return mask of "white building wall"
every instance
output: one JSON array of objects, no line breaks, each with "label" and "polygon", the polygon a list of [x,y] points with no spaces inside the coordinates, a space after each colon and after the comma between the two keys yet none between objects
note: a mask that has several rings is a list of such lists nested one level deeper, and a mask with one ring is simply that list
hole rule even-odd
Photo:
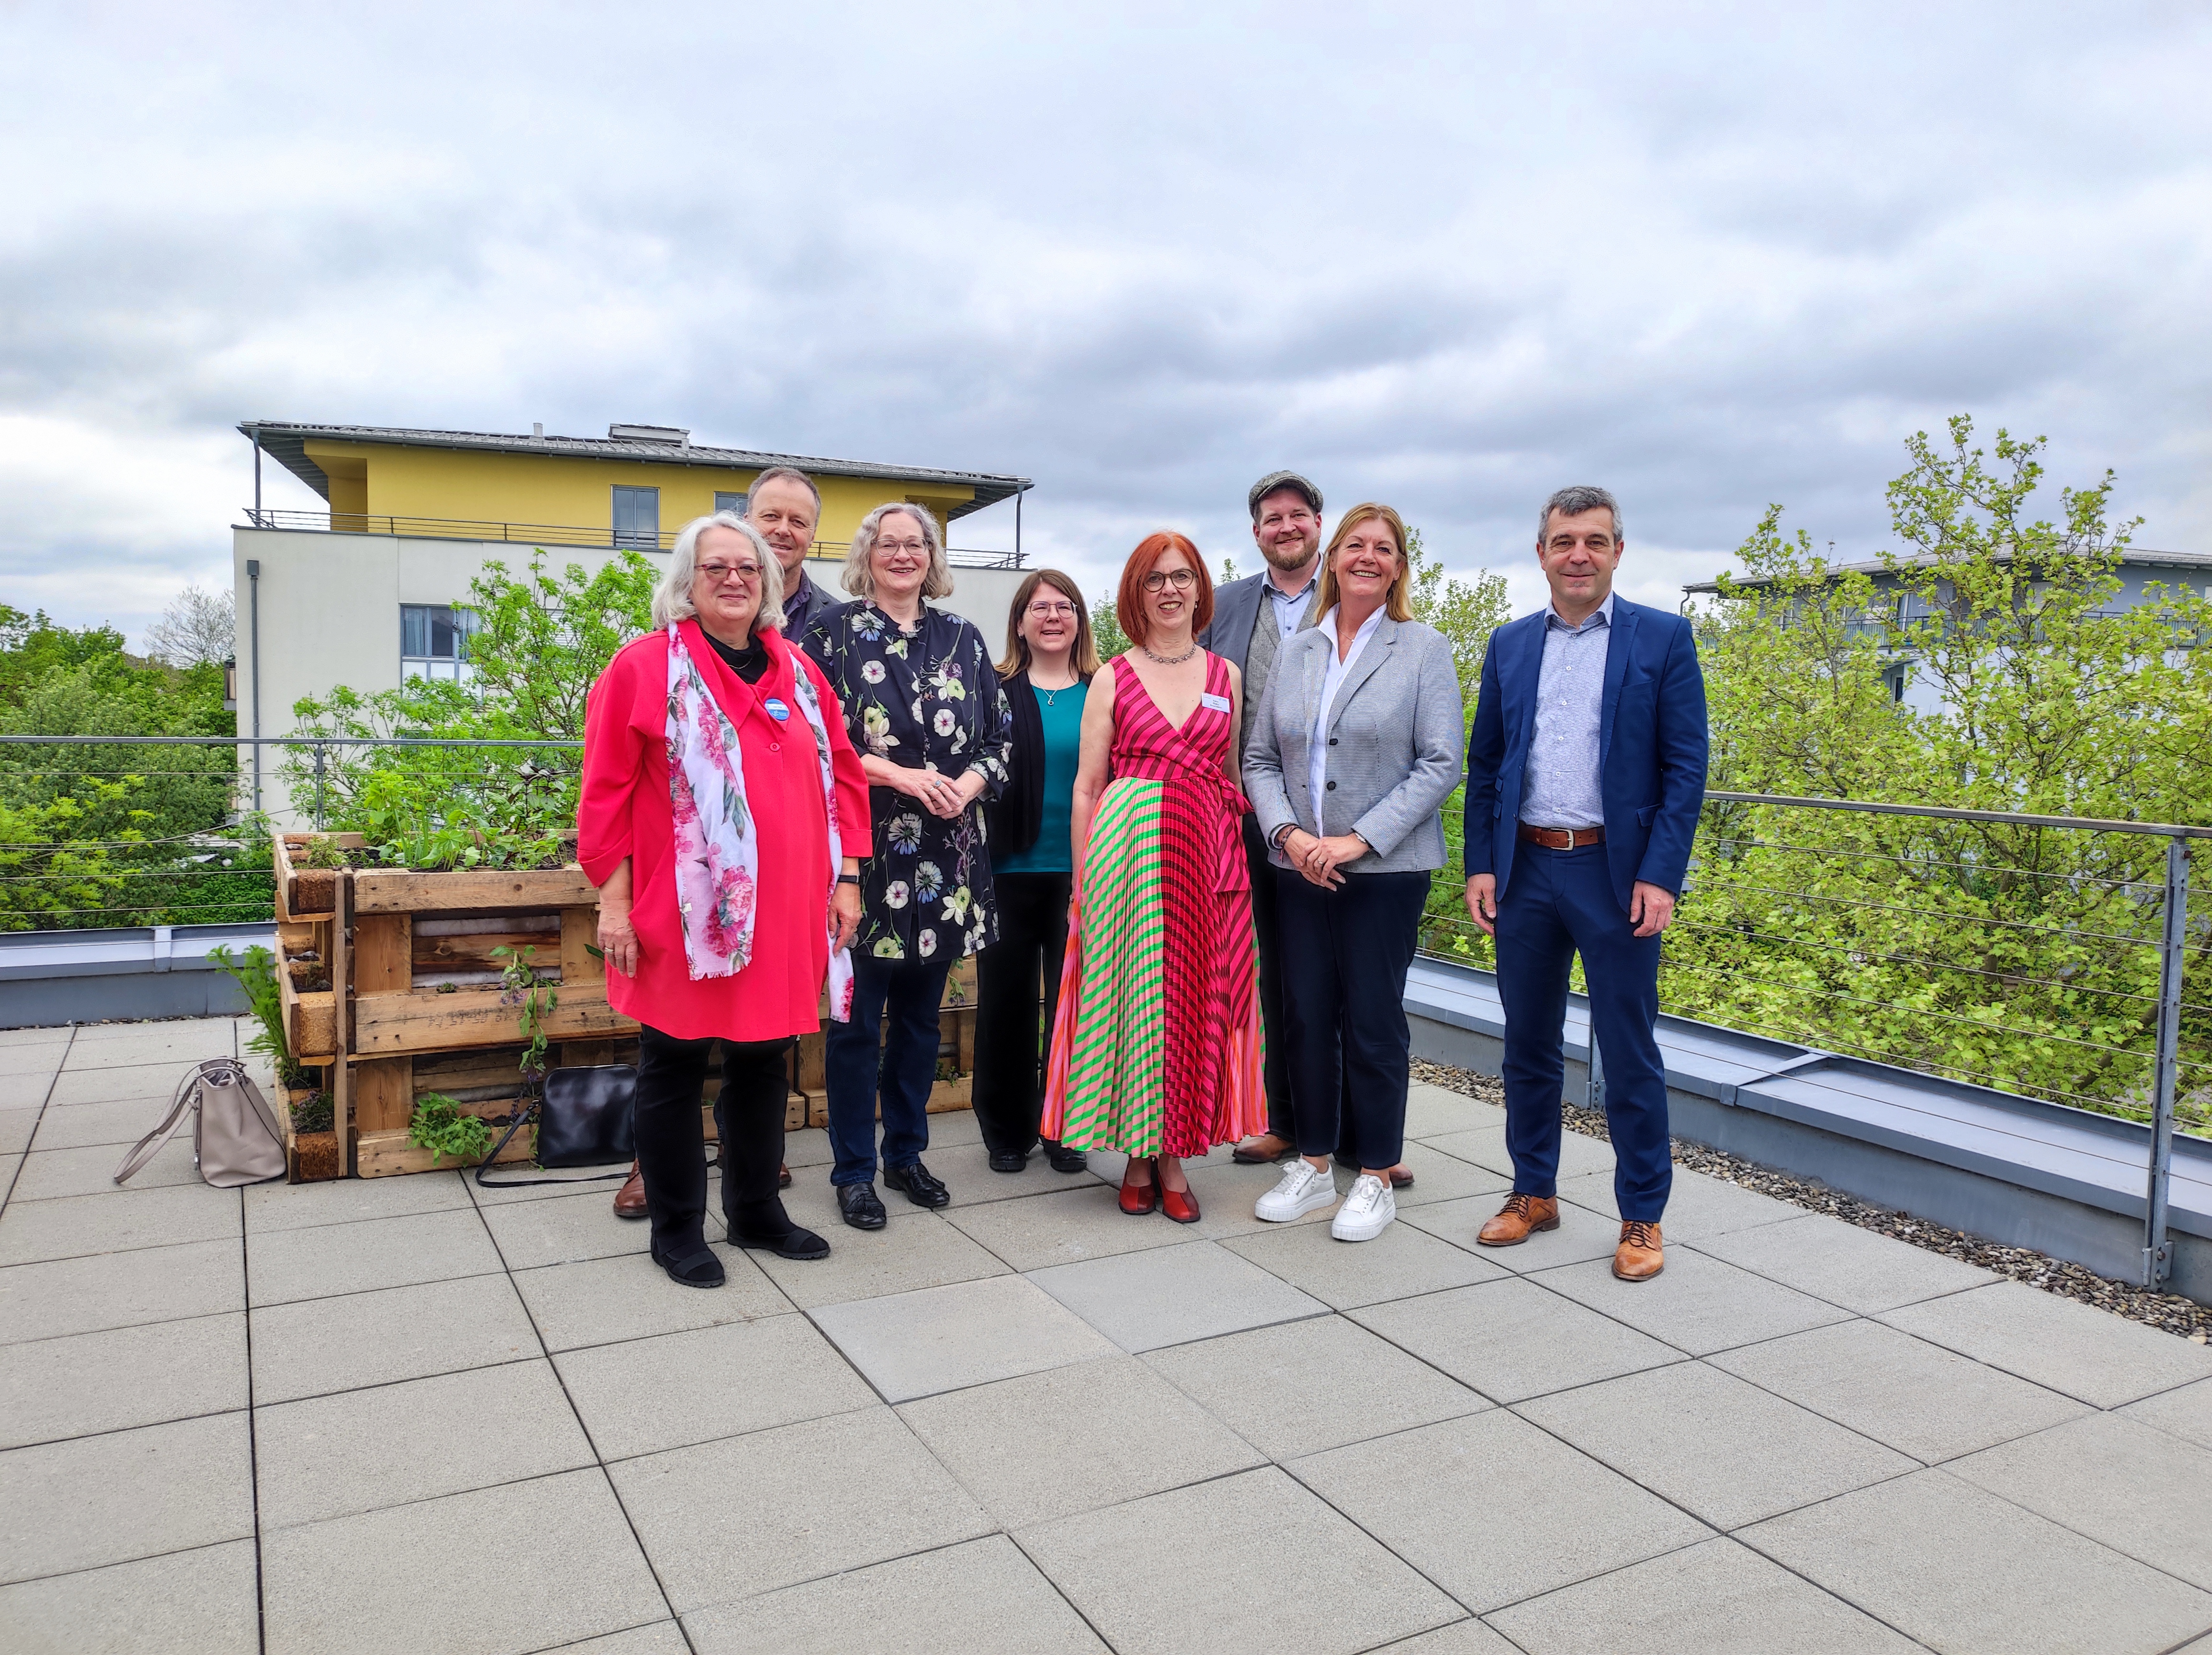
[{"label": "white building wall", "polygon": [[[516,571],[526,567],[533,549],[523,544],[240,528],[233,531],[240,734],[252,735],[257,697],[261,735],[277,737],[297,730],[294,705],[344,685],[366,694],[397,688],[400,682],[400,605],[465,603],[471,581],[491,561]],[[1013,570],[955,568],[955,591],[943,605],[977,622],[994,656],[1003,647],[1008,610],[1023,573]],[[241,771],[260,778],[260,806],[285,826],[303,825],[276,775],[282,758],[274,749],[247,749],[241,754]],[[549,565],[597,570],[617,555],[609,549],[545,548]],[[841,559],[809,561],[809,574],[829,595],[842,598]],[[258,582],[248,579],[248,561],[258,563]],[[647,553],[649,561],[661,564],[668,555]]]}]

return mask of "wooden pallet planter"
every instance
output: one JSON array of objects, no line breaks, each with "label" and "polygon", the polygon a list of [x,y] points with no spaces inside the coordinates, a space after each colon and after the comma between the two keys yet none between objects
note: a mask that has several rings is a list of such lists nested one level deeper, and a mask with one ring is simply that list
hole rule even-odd
[{"label": "wooden pallet planter", "polygon": [[278,834],[274,841],[276,912],[279,921],[329,920],[336,911],[337,890],[343,876],[343,870],[307,868],[297,865],[301,855],[309,845],[323,840],[346,849],[364,849],[365,839],[359,834]]}]

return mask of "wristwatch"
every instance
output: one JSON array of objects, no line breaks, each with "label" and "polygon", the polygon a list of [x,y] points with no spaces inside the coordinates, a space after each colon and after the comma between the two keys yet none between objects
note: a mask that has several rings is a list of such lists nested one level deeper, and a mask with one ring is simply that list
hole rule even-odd
[{"label": "wristwatch", "polygon": [[858,887],[862,882],[859,875],[840,872],[836,877],[836,882],[841,885],[848,884]]}]

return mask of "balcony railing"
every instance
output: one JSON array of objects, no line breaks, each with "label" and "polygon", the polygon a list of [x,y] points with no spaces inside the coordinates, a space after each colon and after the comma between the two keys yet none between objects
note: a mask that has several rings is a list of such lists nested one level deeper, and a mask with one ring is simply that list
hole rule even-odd
[{"label": "balcony railing", "polygon": [[[247,507],[240,509],[245,526],[266,530],[360,534],[422,539],[507,543],[529,545],[665,551],[672,547],[676,530],[664,530],[653,534],[603,526],[562,525],[501,521]],[[1017,570],[1024,566],[1021,552],[948,547],[946,558],[954,567]],[[816,541],[811,557],[815,560],[840,561],[848,550],[848,543]]]}]

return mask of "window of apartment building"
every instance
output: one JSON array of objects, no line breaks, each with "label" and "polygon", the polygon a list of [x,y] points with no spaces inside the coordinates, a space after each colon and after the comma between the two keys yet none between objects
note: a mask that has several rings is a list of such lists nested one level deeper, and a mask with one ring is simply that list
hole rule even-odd
[{"label": "window of apartment building", "polygon": [[471,672],[467,662],[469,636],[475,628],[475,617],[469,613],[449,606],[401,605],[402,678],[418,677],[453,681],[465,681]]},{"label": "window of apartment building", "polygon": [[728,512],[742,518],[747,511],[749,498],[747,493],[716,491],[714,497],[715,513]]},{"label": "window of apartment building", "polygon": [[616,546],[652,550],[659,547],[659,488],[617,486],[612,488],[612,519],[613,542]]}]

